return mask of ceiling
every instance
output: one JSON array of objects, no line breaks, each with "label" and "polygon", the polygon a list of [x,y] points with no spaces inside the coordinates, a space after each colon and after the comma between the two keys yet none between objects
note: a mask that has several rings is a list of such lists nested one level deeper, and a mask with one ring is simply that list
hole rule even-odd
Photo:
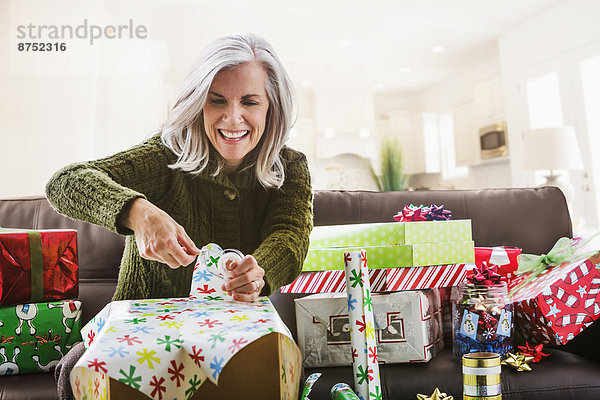
[{"label": "ceiling", "polygon": [[[214,2],[202,0],[139,0],[130,3],[144,3],[152,19],[150,30],[153,38],[165,38],[168,43],[192,39],[193,47],[185,46],[180,49],[170,45],[170,58],[187,71],[189,67],[185,60],[195,61],[201,48],[217,37],[234,32],[251,31],[262,35],[273,44],[296,84],[311,87],[352,84],[368,90],[412,92],[436,83],[467,68],[498,55],[497,38],[503,33],[562,1],[556,0],[461,0],[333,1],[283,1],[279,0]],[[446,50],[440,54],[432,52],[433,46],[443,46]],[[340,41],[346,41],[346,46],[340,45]],[[109,2],[111,8],[117,4]]]}]

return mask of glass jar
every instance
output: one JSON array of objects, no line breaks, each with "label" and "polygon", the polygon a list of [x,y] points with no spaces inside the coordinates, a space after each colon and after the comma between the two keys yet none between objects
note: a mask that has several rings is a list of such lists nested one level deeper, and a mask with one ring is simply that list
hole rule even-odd
[{"label": "glass jar", "polygon": [[486,352],[497,353],[504,357],[513,347],[512,341],[513,323],[513,305],[508,300],[508,294],[506,282],[502,282],[498,284],[488,286],[465,283],[460,285],[456,294],[453,298],[452,312],[453,334],[453,359],[460,363],[464,354],[479,352]]}]

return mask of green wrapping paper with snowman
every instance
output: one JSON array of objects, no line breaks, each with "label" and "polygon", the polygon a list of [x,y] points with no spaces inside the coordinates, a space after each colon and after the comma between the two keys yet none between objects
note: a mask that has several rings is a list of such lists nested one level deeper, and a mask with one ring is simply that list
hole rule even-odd
[{"label": "green wrapping paper with snowman", "polygon": [[59,361],[70,349],[74,345],[81,341],[80,329],[81,305],[80,301],[69,300],[44,303],[31,303],[0,307],[0,375],[12,375],[32,373],[50,373]]}]

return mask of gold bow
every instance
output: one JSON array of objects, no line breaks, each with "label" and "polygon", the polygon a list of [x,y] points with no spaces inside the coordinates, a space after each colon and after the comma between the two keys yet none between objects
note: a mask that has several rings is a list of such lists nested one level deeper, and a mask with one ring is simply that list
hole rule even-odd
[{"label": "gold bow", "polygon": [[417,394],[417,398],[420,400],[453,400],[453,396],[449,396],[445,393],[444,392],[440,392],[439,388],[436,387],[434,391],[431,396],[423,395],[425,394]]}]

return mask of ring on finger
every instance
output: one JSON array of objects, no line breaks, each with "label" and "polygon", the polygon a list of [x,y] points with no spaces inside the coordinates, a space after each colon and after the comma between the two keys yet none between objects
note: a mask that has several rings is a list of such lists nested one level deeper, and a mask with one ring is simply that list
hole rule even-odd
[{"label": "ring on finger", "polygon": [[260,283],[259,285],[258,281],[253,281],[253,282],[255,286],[255,290],[253,291],[258,292],[260,289]]}]

